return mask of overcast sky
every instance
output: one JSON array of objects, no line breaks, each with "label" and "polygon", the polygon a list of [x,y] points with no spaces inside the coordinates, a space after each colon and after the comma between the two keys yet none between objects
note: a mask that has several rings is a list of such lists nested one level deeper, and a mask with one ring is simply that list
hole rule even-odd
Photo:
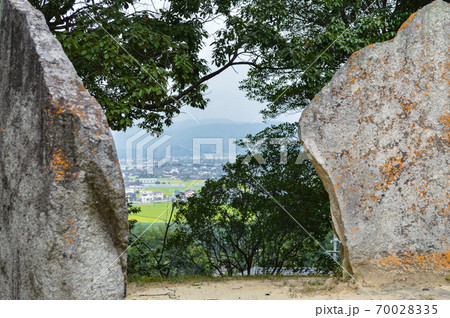
[{"label": "overcast sky", "polygon": [[[245,92],[238,89],[239,81],[246,77],[247,66],[239,66],[234,69],[239,73],[230,68],[209,81],[208,84],[209,88],[206,96],[210,99],[207,109],[203,110],[185,107],[181,110],[189,113],[180,114],[176,121],[191,119],[191,115],[199,122],[211,119],[228,119],[236,121],[251,122],[262,122],[263,118],[259,111],[264,108],[264,105],[258,102],[250,100],[245,96]],[[300,114],[293,115],[284,115],[274,119],[277,121],[299,121]]]},{"label": "overcast sky", "polygon": [[[200,124],[207,123],[209,119],[225,119],[244,122],[262,122],[263,118],[259,112],[264,108],[263,104],[247,99],[244,91],[239,90],[239,82],[245,78],[248,70],[247,66],[241,65],[233,69],[229,68],[206,83],[209,87],[206,97],[211,100],[205,110],[195,109],[187,106],[182,108],[182,112],[174,121],[175,123],[187,120],[195,120]],[[210,45],[213,40],[213,33],[225,25],[217,19],[208,23],[205,27],[209,34],[211,35],[200,55],[204,60],[211,61],[211,55],[212,51]],[[139,10],[151,10],[155,11],[160,8],[169,6],[169,2],[162,0],[142,0],[134,6]],[[275,119],[277,121],[286,121],[293,122],[299,120],[301,114],[281,116]],[[211,66],[211,71],[215,71],[218,68]]]},{"label": "overcast sky", "polygon": [[[241,66],[234,69],[239,73],[237,73],[231,68],[225,71],[208,82],[209,88],[206,95],[210,100],[208,106],[205,110],[195,109],[188,107],[183,107],[182,111],[184,112],[177,117],[176,122],[194,118],[201,124],[209,119],[227,119],[235,121],[252,122],[262,122],[262,117],[259,111],[264,108],[263,104],[250,100],[245,96],[245,92],[238,89],[239,81],[246,77],[247,67]],[[276,121],[296,121],[300,118],[299,114],[288,116],[280,116]]]},{"label": "overcast sky", "polygon": [[[230,68],[208,81],[207,84],[209,88],[206,97],[211,100],[205,110],[196,109],[189,107],[185,107],[181,110],[185,113],[181,113],[174,121],[177,122],[187,120],[193,120],[193,118],[201,124],[209,119],[227,119],[235,121],[250,122],[250,123],[263,121],[262,115],[258,112],[264,108],[263,104],[249,99],[245,96],[245,92],[239,89],[239,82],[245,78],[248,70],[248,66],[242,65],[237,65],[234,69]],[[205,48],[201,51],[200,56],[206,60],[211,61],[212,50],[210,44],[213,40],[212,35],[206,43]],[[216,31],[224,25],[219,21],[212,21],[205,26],[210,35]],[[288,121],[293,122],[299,120],[301,114],[281,116],[275,119],[277,121]],[[217,69],[215,66],[209,66],[213,72]]]}]

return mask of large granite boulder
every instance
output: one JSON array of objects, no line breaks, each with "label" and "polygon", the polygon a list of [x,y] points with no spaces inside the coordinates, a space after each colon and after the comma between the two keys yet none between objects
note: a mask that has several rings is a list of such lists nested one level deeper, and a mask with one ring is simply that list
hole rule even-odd
[{"label": "large granite boulder", "polygon": [[0,0],[0,299],[122,299],[125,293],[126,255],[128,228],[126,202],[122,176],[111,134],[101,108],[85,89],[59,43],[50,32],[42,14],[36,10],[25,0]]},{"label": "large granite boulder", "polygon": [[434,281],[445,282],[444,278],[450,274],[450,116],[449,91],[450,69],[449,44],[450,34],[450,5],[443,1],[438,0],[415,13],[404,23],[393,40],[368,46],[352,55],[349,59],[315,98],[303,113],[300,122],[300,138],[330,196],[332,217],[335,231],[343,245],[343,265],[348,272],[358,274],[367,282],[377,283],[398,281],[405,282]]}]

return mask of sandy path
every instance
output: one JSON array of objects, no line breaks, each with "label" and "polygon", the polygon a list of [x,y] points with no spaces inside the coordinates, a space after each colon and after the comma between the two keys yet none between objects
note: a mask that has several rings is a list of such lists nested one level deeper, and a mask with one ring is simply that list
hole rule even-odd
[{"label": "sandy path", "polygon": [[364,286],[353,283],[336,282],[334,278],[310,277],[282,277],[266,279],[246,279],[210,280],[180,283],[168,282],[149,283],[135,282],[128,285],[127,299],[156,300],[174,299],[189,300],[204,300],[208,299],[229,300],[243,299],[248,300],[258,300],[308,299],[405,299],[450,299],[450,283],[444,281],[441,285],[431,286],[391,286],[379,288]]}]

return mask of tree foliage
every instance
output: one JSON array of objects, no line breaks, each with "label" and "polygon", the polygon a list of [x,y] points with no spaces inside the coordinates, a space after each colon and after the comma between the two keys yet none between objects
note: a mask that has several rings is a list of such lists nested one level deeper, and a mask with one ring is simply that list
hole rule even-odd
[{"label": "tree foliage", "polygon": [[[227,68],[243,65],[251,66],[248,77],[241,85],[249,97],[267,104],[264,114],[269,117],[304,108],[351,53],[369,44],[390,39],[408,15],[432,0],[221,0],[171,0],[158,7],[156,1],[118,0],[29,0],[34,6],[42,11],[50,28],[59,40],[88,89],[103,107],[110,125],[115,130],[125,129],[135,123],[154,132],[161,132],[164,125],[169,125],[184,105],[203,109],[208,103],[205,93],[207,80],[218,75]],[[212,66],[199,56],[209,36],[213,36],[212,52]],[[207,32],[207,22],[221,22],[219,30],[212,35]]]},{"label": "tree foliage", "polygon": [[245,43],[244,50],[251,53],[248,62],[254,67],[250,69],[247,79],[243,81],[241,88],[247,91],[247,96],[268,105],[262,112],[267,117],[275,117],[282,113],[297,112],[307,106],[314,97],[352,53],[370,44],[388,40],[394,37],[399,27],[412,12],[431,1],[420,1],[334,0],[317,1],[313,0],[284,0],[272,1],[258,0],[249,2],[240,17],[239,28],[231,27],[233,33]]},{"label": "tree foliage", "polygon": [[[134,0],[86,0],[79,2],[72,0],[30,0],[44,15],[50,28],[62,44],[64,49],[88,89],[104,109],[111,128],[117,130],[125,129],[138,121],[141,127],[150,129],[155,132],[160,132],[164,125],[170,125],[174,116],[179,115],[182,104],[200,108],[204,108],[207,102],[202,94],[207,87],[203,84],[197,84],[202,76],[208,72],[207,62],[198,56],[205,36],[204,24],[207,20],[199,11],[199,3],[192,2],[192,6],[186,9],[172,5],[169,9],[154,9]],[[191,17],[191,11],[199,14]],[[181,93],[188,88],[188,93]]]},{"label": "tree foliage", "polygon": [[173,276],[181,276],[188,275],[192,276],[199,275],[212,275],[212,270],[208,264],[202,250],[191,247],[184,242],[182,244],[176,245],[170,241],[173,235],[172,220],[174,213],[174,207],[173,205],[167,223],[161,225],[157,224],[149,228],[146,226],[140,226],[133,223],[133,227],[130,227],[129,248],[128,255],[127,270],[129,277],[152,276],[159,276],[165,278]]},{"label": "tree foliage", "polygon": [[135,225],[130,234],[130,244],[128,264],[129,276],[157,276],[210,275],[214,273],[225,276],[242,275],[255,273],[255,267],[259,268],[258,273],[271,274],[278,274],[286,270],[297,272],[307,269],[328,272],[336,269],[336,263],[319,247],[330,240],[331,226],[328,195],[309,161],[304,161],[296,134],[296,125],[287,123],[268,128],[255,135],[251,135],[237,144],[252,147],[243,155],[238,155],[235,163],[228,163],[223,166],[224,174],[220,179],[208,179],[198,195],[189,197],[179,197],[173,206],[167,224],[157,228],[145,229]]},{"label": "tree foliage", "polygon": [[184,243],[190,246],[200,247],[204,252],[211,266],[221,275],[250,274],[253,267],[260,266],[267,273],[274,274],[286,269],[300,270],[313,265],[308,262],[309,257],[320,250],[317,242],[322,243],[325,236],[331,229],[328,196],[309,161],[300,162],[298,159],[300,150],[299,142],[295,139],[296,127],[292,124],[284,124],[277,126],[272,126],[240,143],[260,144],[258,153],[249,151],[244,155],[238,156],[236,162],[224,165],[224,174],[221,178],[208,180],[198,195],[177,202],[176,229],[172,239],[179,245]]}]

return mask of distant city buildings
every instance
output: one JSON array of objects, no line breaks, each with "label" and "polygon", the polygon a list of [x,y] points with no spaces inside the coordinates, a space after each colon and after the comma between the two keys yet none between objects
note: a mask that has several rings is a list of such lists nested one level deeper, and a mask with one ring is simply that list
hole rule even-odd
[{"label": "distant city buildings", "polygon": [[140,191],[140,201],[143,203],[155,203],[153,202],[161,201],[160,202],[164,200],[164,193],[160,191],[145,190],[141,190],[143,191]]},{"label": "distant city buildings", "polygon": [[184,192],[184,196],[187,198],[196,194],[197,192],[194,190],[188,190]]},{"label": "distant city buildings", "polygon": [[215,160],[210,161],[206,160],[201,164],[193,164],[192,158],[172,158],[172,161],[158,168],[154,167],[152,174],[149,174],[144,165],[137,167],[130,161],[120,160],[122,170],[128,199],[135,204],[152,204],[158,202],[173,202],[178,194],[182,198],[186,198],[191,196],[197,194],[197,191],[190,189],[182,191],[183,187],[188,189],[193,180],[204,180],[215,177],[219,177],[222,173],[222,162]]}]

